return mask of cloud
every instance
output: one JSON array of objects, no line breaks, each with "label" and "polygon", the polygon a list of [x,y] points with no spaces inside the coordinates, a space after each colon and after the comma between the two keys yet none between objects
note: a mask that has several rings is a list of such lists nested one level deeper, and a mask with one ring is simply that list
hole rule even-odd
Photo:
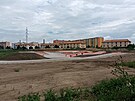
[{"label": "cloud", "polygon": [[42,42],[42,39],[46,39],[48,43],[55,39],[76,39],[92,37],[99,36],[105,37],[105,39],[107,39],[128,38],[134,42],[135,42],[135,30],[134,32],[135,24],[135,13],[134,15],[135,7],[135,1],[131,0],[96,0],[98,1],[92,0],[0,0],[0,13],[1,11],[0,18],[0,37],[1,37],[0,41],[5,41],[18,42],[16,41],[21,40],[25,41],[25,28],[28,27],[29,29],[29,41],[37,41]]}]

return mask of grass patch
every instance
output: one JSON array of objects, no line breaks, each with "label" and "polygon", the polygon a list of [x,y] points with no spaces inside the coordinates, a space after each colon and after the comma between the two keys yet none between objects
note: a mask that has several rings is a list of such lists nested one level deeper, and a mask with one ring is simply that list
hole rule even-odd
[{"label": "grass patch", "polygon": [[11,60],[9,61],[16,60],[29,60],[42,59],[48,59],[44,57],[34,53],[19,53],[19,51],[15,50],[10,50],[12,51],[6,50],[2,51],[0,51],[0,60]]},{"label": "grass patch", "polygon": [[8,56],[12,55],[18,52],[19,51],[8,50],[4,50],[2,51],[1,49],[0,54],[0,58],[4,58]]},{"label": "grass patch", "polygon": [[131,61],[133,62],[124,62],[118,65],[125,66],[132,68],[135,68],[135,61]]}]

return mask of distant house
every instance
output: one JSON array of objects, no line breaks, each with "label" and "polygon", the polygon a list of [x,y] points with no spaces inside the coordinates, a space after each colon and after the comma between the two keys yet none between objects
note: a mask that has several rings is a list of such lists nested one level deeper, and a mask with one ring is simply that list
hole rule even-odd
[{"label": "distant house", "polygon": [[108,48],[119,47],[126,47],[132,42],[127,39],[117,39],[115,40],[105,40],[102,44],[103,49],[104,48]]},{"label": "distant house", "polygon": [[29,43],[21,42],[23,43],[17,42],[19,43],[15,43],[15,48],[19,47],[23,48],[22,47],[28,48],[26,49],[35,49],[36,45],[37,46],[39,47],[39,43],[37,42],[33,42]]},{"label": "distant house", "polygon": [[69,42],[64,42],[60,43],[60,48],[66,49],[70,48],[69,49],[82,48],[86,48],[86,43],[83,41],[67,41]]},{"label": "distant house", "polygon": [[4,49],[6,49],[6,47],[11,47],[10,42],[6,42],[8,41],[4,42],[0,42],[0,47]]},{"label": "distant house", "polygon": [[54,43],[41,43],[40,46],[42,49],[47,48],[55,48],[55,45],[58,45]]},{"label": "distant house", "polygon": [[71,40],[73,41],[69,40],[54,40],[53,43],[59,46],[59,48],[65,49],[69,49],[82,48],[86,48],[86,44],[84,40]]}]

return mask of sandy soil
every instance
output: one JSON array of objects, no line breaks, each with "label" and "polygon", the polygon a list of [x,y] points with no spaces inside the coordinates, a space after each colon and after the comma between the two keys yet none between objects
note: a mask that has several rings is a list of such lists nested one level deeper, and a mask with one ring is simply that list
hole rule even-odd
[{"label": "sandy soil", "polygon": [[[35,63],[17,64],[0,64],[0,101],[17,101],[17,97],[32,92],[42,92],[45,90],[50,89],[54,89],[59,90],[60,88],[71,87],[83,87],[92,86],[100,81],[104,79],[113,77],[111,73],[110,73],[112,69],[111,66],[114,62],[118,60],[118,59],[119,58],[116,56],[107,58],[99,59],[93,59],[81,60],[63,61],[65,62],[59,61],[55,61],[39,63]],[[123,56],[123,60],[126,61],[134,61],[135,59],[135,54],[127,54]],[[134,73],[135,71],[134,69],[127,69],[129,72]]]}]

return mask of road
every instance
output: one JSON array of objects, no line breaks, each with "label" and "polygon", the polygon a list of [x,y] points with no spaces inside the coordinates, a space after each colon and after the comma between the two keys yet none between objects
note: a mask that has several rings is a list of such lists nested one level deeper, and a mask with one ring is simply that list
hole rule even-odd
[{"label": "road", "polygon": [[24,60],[10,61],[0,61],[0,64],[9,64],[24,63],[40,63],[44,62],[59,61],[63,61],[78,60],[90,59],[94,59],[105,58],[115,56],[124,55],[128,53],[119,53],[121,52],[115,53],[110,53],[101,55],[86,57],[73,57],[69,58],[71,57],[66,57],[65,55],[58,52],[46,52],[46,54],[44,54],[44,57],[50,58],[48,59],[31,60]]}]

